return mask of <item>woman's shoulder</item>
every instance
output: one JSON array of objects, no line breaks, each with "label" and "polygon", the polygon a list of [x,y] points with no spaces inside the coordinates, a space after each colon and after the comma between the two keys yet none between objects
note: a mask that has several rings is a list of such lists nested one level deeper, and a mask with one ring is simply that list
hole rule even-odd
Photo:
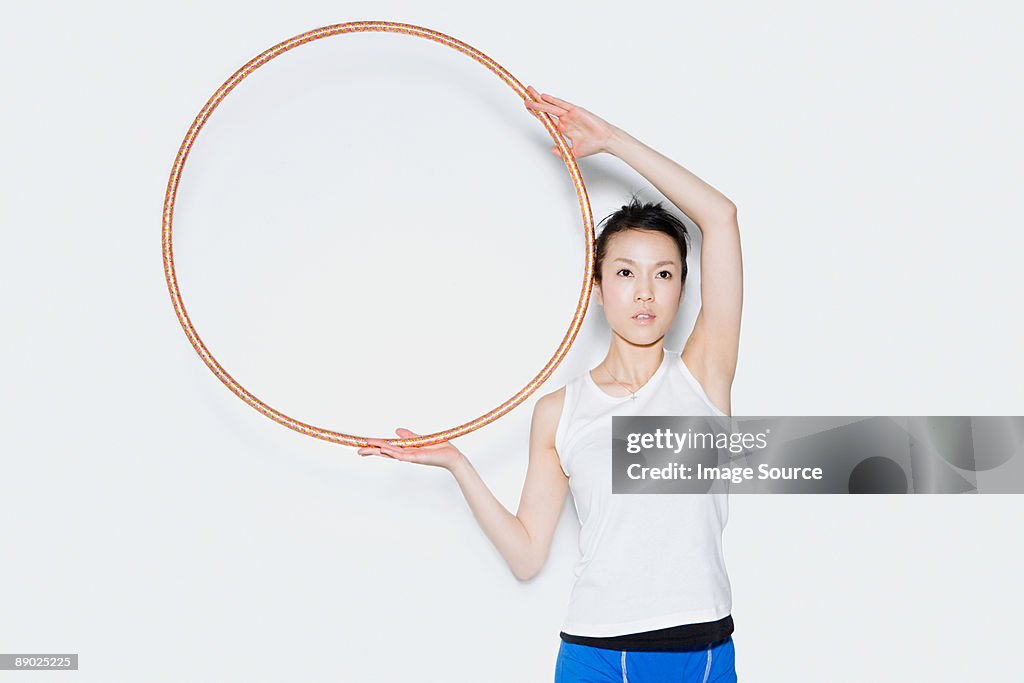
[{"label": "woman's shoulder", "polygon": [[566,385],[542,396],[535,404],[533,418],[533,431],[542,442],[553,447],[555,443],[555,439],[566,396]]},{"label": "woman's shoulder", "polygon": [[567,392],[567,386],[563,386],[540,397],[537,402],[535,408],[535,412],[546,414],[549,416],[553,414],[556,420],[562,410]]}]

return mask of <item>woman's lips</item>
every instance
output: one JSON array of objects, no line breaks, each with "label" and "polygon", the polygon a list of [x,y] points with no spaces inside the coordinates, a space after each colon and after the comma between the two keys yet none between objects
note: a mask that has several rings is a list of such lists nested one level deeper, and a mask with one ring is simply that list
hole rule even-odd
[{"label": "woman's lips", "polygon": [[632,317],[632,319],[634,322],[640,325],[648,325],[653,323],[656,317],[655,315],[649,313],[649,317],[637,317],[642,314],[638,314]]}]

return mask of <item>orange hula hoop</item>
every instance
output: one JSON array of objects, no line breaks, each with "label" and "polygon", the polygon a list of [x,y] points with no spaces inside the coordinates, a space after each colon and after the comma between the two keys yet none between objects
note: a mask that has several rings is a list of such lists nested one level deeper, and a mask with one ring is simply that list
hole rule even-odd
[{"label": "orange hula hoop", "polygon": [[[531,99],[527,89],[505,69],[477,49],[448,35],[426,28],[408,24],[378,21],[358,21],[327,26],[309,31],[279,43],[259,54],[235,72],[210,98],[195,118],[178,150],[166,189],[162,225],[162,247],[165,275],[174,310],[190,342],[200,357],[219,379],[236,395],[265,416],[300,433],[324,440],[355,447],[370,446],[366,438],[309,425],[286,415],[266,404],[235,381],[213,356],[199,337],[189,318],[179,290],[173,262],[172,233],[174,205],[182,172],[192,146],[201,129],[218,105],[243,79],[275,57],[306,43],[336,35],[361,32],[388,32],[424,38],[455,49],[481,63],[500,78],[525,100]],[[559,150],[575,186],[582,215],[586,244],[584,280],[575,313],[566,334],[554,354],[536,376],[516,394],[494,409],[467,423],[431,434],[407,438],[381,438],[390,445],[409,447],[427,446],[450,440],[481,428],[511,411],[538,389],[551,375],[570,349],[583,322],[593,286],[594,250],[594,224],[586,188],[572,152],[558,132],[550,115],[545,112],[536,112]]]}]

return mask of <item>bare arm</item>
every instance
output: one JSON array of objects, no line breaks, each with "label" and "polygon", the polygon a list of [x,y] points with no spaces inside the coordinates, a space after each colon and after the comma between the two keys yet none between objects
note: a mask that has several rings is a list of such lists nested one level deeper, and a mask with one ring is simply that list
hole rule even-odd
[{"label": "bare arm", "polygon": [[722,217],[736,211],[735,205],[719,191],[679,164],[646,145],[619,128],[612,126],[612,131],[605,145],[605,151],[621,159],[654,185],[659,191],[698,225],[704,234],[705,224],[719,222]]},{"label": "bare arm", "polygon": [[743,287],[741,249],[736,206],[722,194],[682,166],[640,142],[620,129],[614,128],[606,147],[607,151],[625,161],[652,184],[696,223],[702,234],[701,259],[701,308],[684,352],[698,368],[698,373],[721,394],[723,387],[731,385],[737,365]]},{"label": "bare arm", "polygon": [[561,409],[560,397],[558,391],[540,399],[535,406],[531,426],[528,469],[517,513],[513,515],[496,499],[468,460],[463,457],[451,469],[478,523],[506,561],[517,579],[527,580],[537,575],[547,560],[554,533],[568,490],[568,479],[562,471],[554,445],[554,434]]},{"label": "bare arm", "polygon": [[682,166],[645,145],[618,128],[614,128],[606,149],[628,163],[693,220],[701,231],[701,308],[684,352],[713,393],[724,403],[736,371],[742,304],[742,258],[736,206],[722,194]]},{"label": "bare arm", "polygon": [[[359,455],[379,455],[408,462],[444,467],[452,473],[478,523],[518,579],[526,580],[536,575],[545,563],[561,511],[568,492],[568,479],[562,471],[554,445],[554,436],[561,411],[564,389],[540,398],[535,406],[531,427],[528,468],[518,512],[515,516],[497,500],[465,455],[449,442],[420,448],[395,446],[382,439],[368,439],[370,446],[359,449]],[[395,431],[403,438],[420,435],[401,427]]]},{"label": "bare arm", "polygon": [[[528,89],[531,99],[525,101],[526,108],[539,116],[541,111],[555,117],[558,131],[570,139],[573,156],[579,158],[602,152],[617,156],[639,173],[696,223],[702,234],[701,267],[701,289],[702,307],[683,354],[688,363],[706,383],[705,389],[723,404],[728,404],[728,394],[736,368],[742,304],[742,260],[736,206],[720,192],[685,168],[636,139],[624,131],[583,108],[545,93],[541,95],[531,85]],[[557,146],[549,150],[561,158]]]}]

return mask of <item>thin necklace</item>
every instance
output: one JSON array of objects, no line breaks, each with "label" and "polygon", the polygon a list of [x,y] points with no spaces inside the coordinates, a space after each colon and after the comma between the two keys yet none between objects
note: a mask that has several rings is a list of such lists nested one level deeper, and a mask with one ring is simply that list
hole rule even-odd
[{"label": "thin necklace", "polygon": [[616,383],[618,383],[632,393],[631,397],[630,395],[631,400],[635,400],[637,397],[637,390],[633,390],[628,386],[619,381],[610,371],[606,366],[605,371],[609,374]]}]

